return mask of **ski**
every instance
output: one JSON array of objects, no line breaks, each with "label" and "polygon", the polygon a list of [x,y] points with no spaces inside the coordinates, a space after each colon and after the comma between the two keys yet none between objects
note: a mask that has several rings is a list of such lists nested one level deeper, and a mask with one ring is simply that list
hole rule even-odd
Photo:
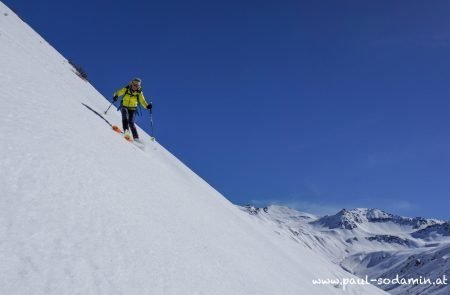
[{"label": "ski", "polygon": [[[143,142],[139,140],[134,140],[130,134],[126,133],[125,133],[116,125],[112,125],[112,130],[120,134],[124,134],[123,138],[129,142],[132,142],[137,144],[138,145],[144,145],[144,142]],[[152,141],[156,141],[156,138],[152,136],[150,136],[150,140]]]},{"label": "ski", "polygon": [[133,140],[131,136],[129,135],[131,134],[125,134],[124,136],[125,137],[123,138],[129,142],[133,142]]},{"label": "ski", "polygon": [[130,134],[129,133],[125,133],[116,125],[112,125],[113,132],[114,130],[115,132],[120,134],[124,134],[124,139],[128,141],[129,142],[133,142],[133,140]]},{"label": "ski", "polygon": [[118,133],[123,133],[123,131],[116,125],[112,125],[113,132],[114,131]]}]

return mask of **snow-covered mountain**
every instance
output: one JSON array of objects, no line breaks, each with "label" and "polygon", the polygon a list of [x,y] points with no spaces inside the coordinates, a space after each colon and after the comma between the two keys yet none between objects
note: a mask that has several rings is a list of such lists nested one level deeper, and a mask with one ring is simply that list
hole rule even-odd
[{"label": "snow-covered mountain", "polygon": [[[316,252],[328,257],[334,262],[352,274],[377,280],[374,284],[392,294],[430,294],[437,295],[450,294],[450,286],[444,282],[440,284],[435,280],[450,278],[450,229],[449,222],[419,217],[414,218],[404,217],[388,213],[378,209],[370,209],[360,208],[349,210],[344,209],[331,216],[318,217],[305,213],[279,206],[272,206],[264,208],[247,207],[240,207],[243,211],[247,212],[264,226],[271,229],[280,235],[297,241],[300,249],[306,247],[312,249]],[[391,284],[378,284],[378,279],[383,278],[393,279],[397,276],[401,279],[430,279],[432,282],[399,284],[395,282]]]},{"label": "snow-covered mountain", "polygon": [[449,237],[450,235],[450,222],[443,222],[445,223],[440,223],[431,225],[415,232],[412,235],[413,237],[431,241],[442,238],[443,237]]},{"label": "snow-covered mountain", "polygon": [[[1,152],[0,165],[0,294],[84,294],[225,294],[229,295],[242,294],[386,294],[372,285],[339,285],[346,278],[357,279],[313,249],[299,248],[296,240],[287,239],[260,225],[258,221],[237,208],[160,145],[140,130],[143,146],[132,145],[112,131],[109,124],[120,124],[120,113],[111,110],[106,117],[100,117],[109,103],[93,86],[78,77],[68,61],[4,5],[0,2],[0,99],[3,113],[0,117]],[[315,279],[321,279],[321,284],[313,284]]]},{"label": "snow-covered mountain", "polygon": [[420,217],[410,218],[391,214],[378,209],[357,208],[349,211],[345,209],[342,210],[335,215],[322,217],[316,222],[326,227],[332,229],[336,228],[353,229],[368,223],[393,223],[393,224],[410,226],[414,229],[420,229],[431,225],[444,223],[442,221],[431,219],[427,219]]}]

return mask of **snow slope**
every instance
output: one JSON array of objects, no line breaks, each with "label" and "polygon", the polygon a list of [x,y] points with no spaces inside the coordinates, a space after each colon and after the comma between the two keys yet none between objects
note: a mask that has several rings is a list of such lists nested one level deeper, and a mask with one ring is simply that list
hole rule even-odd
[{"label": "snow slope", "polygon": [[[139,131],[146,145],[141,148],[127,142],[119,135],[112,132],[109,125],[85,106],[101,113],[110,104],[92,86],[75,75],[67,60],[0,2],[0,100],[2,107],[0,122],[1,143],[0,148],[0,209],[0,294],[205,294],[385,294],[373,286],[348,286],[312,285],[313,278],[338,279],[353,277],[320,255],[308,249],[299,252],[296,243],[258,225],[256,221],[233,205],[156,142],[150,141],[148,135]],[[120,123],[120,115],[111,110],[105,120],[115,124]]]}]

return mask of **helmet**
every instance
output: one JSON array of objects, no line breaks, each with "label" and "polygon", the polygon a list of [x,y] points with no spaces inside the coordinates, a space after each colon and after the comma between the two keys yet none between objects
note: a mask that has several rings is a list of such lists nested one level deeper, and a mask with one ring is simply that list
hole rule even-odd
[{"label": "helmet", "polygon": [[131,83],[140,85],[142,81],[140,78],[134,78],[131,82]]}]

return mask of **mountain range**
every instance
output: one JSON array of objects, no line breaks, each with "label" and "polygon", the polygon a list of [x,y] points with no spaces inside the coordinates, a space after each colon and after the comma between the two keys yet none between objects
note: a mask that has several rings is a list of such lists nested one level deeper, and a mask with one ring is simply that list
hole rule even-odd
[{"label": "mountain range", "polygon": [[[334,215],[320,217],[281,206],[272,206],[260,208],[249,205],[240,208],[257,220],[264,226],[269,228],[278,234],[294,240],[299,244],[299,248],[308,248],[327,257],[332,261],[350,273],[362,277],[367,277],[377,281],[373,283],[391,294],[450,294],[450,286],[444,282],[450,277],[450,225],[448,221],[418,217],[413,218],[400,216],[377,209],[358,208],[349,210],[343,209]],[[403,284],[395,282],[391,284],[378,284],[378,280],[384,278],[392,280],[396,278],[403,279],[428,279],[432,282]],[[438,284],[435,280],[442,280],[444,284]]]}]

